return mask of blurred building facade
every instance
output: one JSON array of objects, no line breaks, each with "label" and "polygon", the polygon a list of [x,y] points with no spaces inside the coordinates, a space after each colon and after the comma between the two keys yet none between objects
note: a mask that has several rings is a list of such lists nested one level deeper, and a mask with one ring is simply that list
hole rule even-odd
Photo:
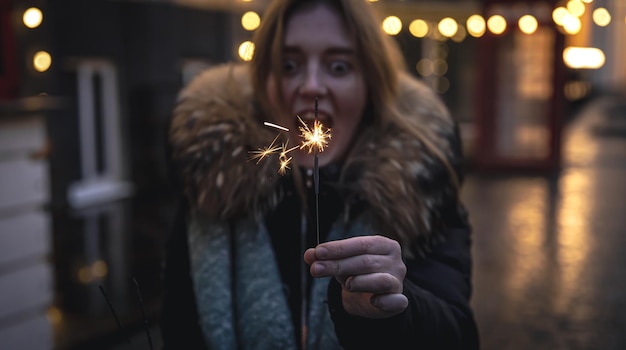
[{"label": "blurred building facade", "polygon": [[[125,340],[128,333],[141,327],[145,319],[138,307],[138,293],[142,294],[149,321],[155,324],[159,315],[159,270],[164,242],[175,201],[167,162],[166,129],[179,89],[202,69],[218,63],[249,60],[250,39],[268,1],[186,0],[156,1],[0,0],[1,39],[0,74],[0,175],[0,344],[14,344],[16,348],[103,348]],[[619,0],[546,0],[422,1],[372,0],[381,13],[381,26],[400,43],[410,71],[439,92],[461,126],[469,165],[485,171],[527,170],[551,173],[560,167],[560,133],[576,103],[601,92],[624,91],[626,84],[626,2]],[[565,54],[569,47],[582,48],[569,58]]]}]

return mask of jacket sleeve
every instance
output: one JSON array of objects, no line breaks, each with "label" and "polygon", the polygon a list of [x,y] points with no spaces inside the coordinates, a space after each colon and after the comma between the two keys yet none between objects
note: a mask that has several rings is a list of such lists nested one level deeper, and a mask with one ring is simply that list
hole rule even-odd
[{"label": "jacket sleeve", "polygon": [[460,227],[448,228],[444,234],[447,239],[433,247],[432,251],[426,256],[405,262],[407,269],[403,292],[409,300],[409,305],[403,313],[387,319],[375,320],[350,315],[343,308],[341,301],[341,285],[333,278],[329,284],[328,297],[329,309],[340,344],[346,349],[479,349],[478,332],[469,302],[471,294],[471,277],[470,226]]}]

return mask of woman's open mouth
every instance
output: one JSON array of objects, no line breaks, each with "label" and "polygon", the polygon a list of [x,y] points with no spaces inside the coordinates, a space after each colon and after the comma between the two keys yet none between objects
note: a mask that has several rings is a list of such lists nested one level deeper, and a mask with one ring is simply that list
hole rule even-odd
[{"label": "woman's open mouth", "polygon": [[314,130],[314,124],[316,119],[322,125],[324,130],[332,128],[333,123],[333,119],[324,113],[318,113],[317,119],[314,112],[310,111],[305,112],[297,115],[299,119],[298,124],[300,124],[300,121],[306,125],[310,130]]}]

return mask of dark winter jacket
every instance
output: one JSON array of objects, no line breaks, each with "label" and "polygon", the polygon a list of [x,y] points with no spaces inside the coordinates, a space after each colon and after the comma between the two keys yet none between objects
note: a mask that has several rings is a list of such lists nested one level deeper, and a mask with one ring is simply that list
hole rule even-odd
[{"label": "dark winter jacket", "polygon": [[[426,141],[436,147],[456,173],[457,181],[461,179],[461,151],[456,125],[438,98],[420,83],[406,74],[401,76],[397,109],[427,130],[423,140],[416,140],[397,125],[365,126],[345,162],[322,168],[320,199],[320,225],[324,241],[359,235],[386,235],[401,242],[407,271],[403,287],[410,304],[403,313],[388,319],[372,320],[348,315],[341,305],[341,286],[333,279],[302,280],[308,270],[301,259],[303,251],[314,244],[313,235],[310,175],[298,168],[286,176],[278,175],[278,160],[270,158],[258,164],[250,159],[250,152],[270,144],[277,132],[265,128],[254,99],[245,66],[226,65],[211,69],[200,76],[181,92],[170,130],[170,142],[184,194],[183,204],[171,237],[165,269],[165,287],[162,329],[166,348],[299,348],[301,334],[307,334],[307,348],[383,349],[478,349],[478,334],[469,302],[471,294],[470,229],[465,211],[458,199],[458,189],[448,167],[425,146]],[[300,308],[299,300],[306,300],[305,309]]]}]

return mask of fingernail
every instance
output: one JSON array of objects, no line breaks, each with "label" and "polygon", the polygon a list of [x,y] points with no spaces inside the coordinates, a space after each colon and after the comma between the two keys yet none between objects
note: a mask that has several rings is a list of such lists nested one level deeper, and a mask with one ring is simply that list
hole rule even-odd
[{"label": "fingernail", "polygon": [[318,263],[315,263],[314,266],[314,270],[315,274],[321,274],[325,271],[326,267],[322,264]]},{"label": "fingernail", "polygon": [[318,247],[316,248],[315,249],[315,256],[319,259],[323,259],[326,257],[327,253],[327,249],[323,247]]}]

